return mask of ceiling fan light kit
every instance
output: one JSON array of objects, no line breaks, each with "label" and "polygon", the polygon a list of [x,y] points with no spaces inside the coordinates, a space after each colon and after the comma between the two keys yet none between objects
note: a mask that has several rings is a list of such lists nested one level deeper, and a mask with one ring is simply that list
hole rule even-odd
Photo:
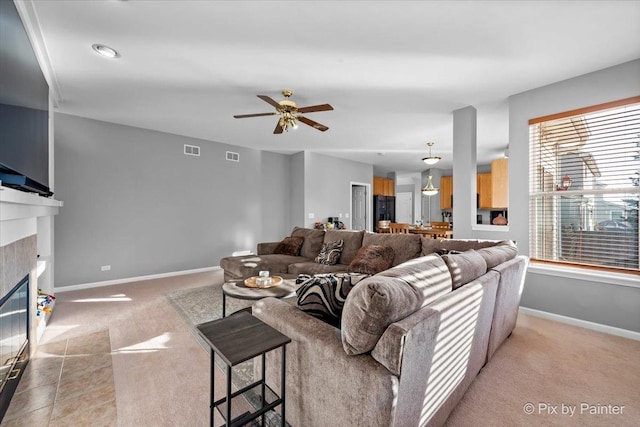
[{"label": "ceiling fan light kit", "polygon": [[329,129],[328,127],[312,120],[302,115],[304,113],[333,110],[332,106],[328,104],[324,104],[305,107],[298,107],[296,103],[290,99],[293,91],[285,88],[282,92],[285,99],[278,101],[274,100],[268,96],[264,95],[257,95],[259,98],[273,106],[276,110],[276,112],[239,115],[234,115],[234,118],[244,118],[275,115],[281,115],[274,130],[273,134],[279,134],[290,129],[296,129],[298,126],[298,121],[323,132]]},{"label": "ceiling fan light kit", "polygon": [[428,142],[427,144],[429,148],[429,156],[422,159],[425,164],[429,165],[433,165],[437,163],[437,162],[441,160],[441,157],[437,156],[432,156],[431,149],[434,144],[433,142]]}]

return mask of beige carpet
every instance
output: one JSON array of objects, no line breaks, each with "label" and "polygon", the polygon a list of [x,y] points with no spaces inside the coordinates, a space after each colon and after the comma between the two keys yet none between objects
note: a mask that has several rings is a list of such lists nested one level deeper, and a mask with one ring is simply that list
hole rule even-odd
[{"label": "beige carpet", "polygon": [[[37,358],[29,366],[11,408],[11,419],[3,419],[2,426],[65,426],[88,425],[85,420],[103,420],[90,425],[145,426],[208,426],[209,357],[164,295],[171,292],[222,282],[222,272],[211,272],[58,294],[56,306]],[[640,416],[640,343],[528,316],[520,316],[517,329],[480,374],[448,421],[448,426],[539,426],[543,425],[610,426],[635,426]],[[94,361],[84,367],[86,372],[76,378],[65,378],[65,364],[79,356],[71,348],[94,342],[97,337],[107,337],[110,342],[111,364],[106,360],[102,348],[97,355],[92,355],[93,344],[80,353]],[[616,409],[605,405],[624,405],[619,415],[594,415],[580,412],[582,402],[596,406],[595,410]],[[114,389],[93,386],[92,372],[103,374],[112,370]],[[577,406],[573,417],[561,414],[563,402],[569,408]],[[74,388],[84,392],[71,399],[62,392]],[[223,374],[218,370],[216,390],[223,390]],[[531,416],[524,412],[526,403],[534,403],[534,412]],[[554,405],[558,414],[552,414]]]}]

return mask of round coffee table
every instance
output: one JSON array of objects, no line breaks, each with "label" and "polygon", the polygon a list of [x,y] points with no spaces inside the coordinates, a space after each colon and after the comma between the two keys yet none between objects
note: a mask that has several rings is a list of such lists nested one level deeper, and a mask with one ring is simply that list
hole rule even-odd
[{"label": "round coffee table", "polygon": [[222,318],[226,317],[226,297],[229,297],[244,300],[258,300],[269,297],[282,298],[286,297],[295,293],[295,281],[291,280],[284,280],[279,285],[268,288],[256,288],[248,287],[245,285],[243,280],[225,282],[222,287],[223,297],[223,307]]}]

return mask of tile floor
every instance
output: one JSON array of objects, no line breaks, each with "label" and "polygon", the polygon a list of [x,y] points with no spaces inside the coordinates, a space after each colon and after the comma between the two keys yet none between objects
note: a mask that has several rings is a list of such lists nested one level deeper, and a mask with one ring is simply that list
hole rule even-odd
[{"label": "tile floor", "polygon": [[106,330],[41,346],[27,366],[11,404],[2,422],[1,427],[26,426],[117,426],[117,420],[114,381],[109,331]]}]

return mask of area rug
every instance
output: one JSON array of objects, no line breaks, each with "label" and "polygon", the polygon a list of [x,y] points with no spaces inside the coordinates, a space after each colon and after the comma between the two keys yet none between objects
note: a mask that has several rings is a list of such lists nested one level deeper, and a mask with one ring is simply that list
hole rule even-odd
[{"label": "area rug", "polygon": [[[170,293],[166,295],[169,302],[183,319],[204,350],[210,353],[210,347],[198,334],[196,327],[199,324],[222,318],[222,284],[215,284],[197,288],[186,289]],[[232,382],[236,387],[241,388],[253,382],[253,362],[250,360],[237,365],[233,369]],[[234,312],[251,306],[254,301],[226,298],[226,309],[227,315]],[[221,369],[225,370],[226,366],[222,360],[216,357],[216,362]]]}]

